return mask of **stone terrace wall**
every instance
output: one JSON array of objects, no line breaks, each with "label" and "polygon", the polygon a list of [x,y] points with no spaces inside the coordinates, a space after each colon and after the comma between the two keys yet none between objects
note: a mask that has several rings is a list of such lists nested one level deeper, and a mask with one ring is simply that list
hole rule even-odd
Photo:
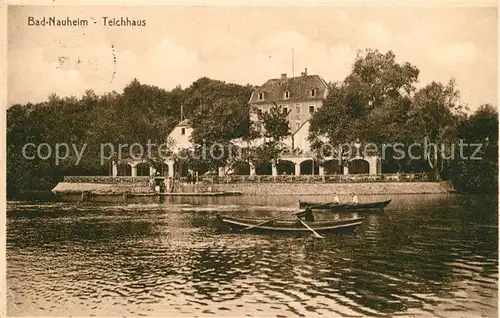
[{"label": "stone terrace wall", "polygon": [[110,184],[130,184],[148,186],[150,178],[147,176],[139,176],[135,177],[127,176],[119,176],[115,177],[109,176],[64,176],[64,182],[69,183],[87,183]]},{"label": "stone terrace wall", "polygon": [[140,183],[123,183],[119,184],[93,183],[85,183],[81,182],[77,183],[67,182],[59,182],[52,190],[53,193],[64,194],[75,193],[80,194],[85,191],[86,192],[105,195],[106,194],[138,193],[150,193],[154,192],[151,186]]},{"label": "stone terrace wall", "polygon": [[[204,192],[235,191],[250,195],[318,195],[335,193],[340,195],[353,193],[362,194],[431,194],[446,193],[453,190],[450,182],[428,182],[424,181],[412,182],[407,181],[391,182],[386,180],[379,182],[374,181],[370,182],[338,182],[334,183],[314,182],[303,180],[299,182],[273,182],[269,182],[219,183],[214,183],[200,182],[195,185],[179,183],[174,187],[176,192]],[[65,177],[63,182],[54,190],[64,192],[81,191],[82,187],[82,183],[93,184],[95,188],[104,191],[99,185],[109,184],[111,187],[108,191],[119,192],[124,192],[141,193],[154,191],[149,184],[149,177],[114,177],[98,176],[94,177],[90,176],[72,176],[70,177]]]},{"label": "stone terrace wall", "polygon": [[338,195],[355,193],[360,194],[431,194],[446,193],[453,190],[450,182],[391,182],[373,182],[369,183],[303,183],[299,184],[287,183],[262,183],[230,184],[212,184],[212,191],[238,191],[248,195],[321,195],[334,193]]}]

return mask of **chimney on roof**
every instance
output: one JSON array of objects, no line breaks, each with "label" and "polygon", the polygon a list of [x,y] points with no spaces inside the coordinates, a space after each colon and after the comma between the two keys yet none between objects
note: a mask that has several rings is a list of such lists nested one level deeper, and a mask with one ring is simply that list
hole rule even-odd
[{"label": "chimney on roof", "polygon": [[305,71],[300,74],[303,76],[307,76],[307,68],[305,68]]},{"label": "chimney on roof", "polygon": [[282,80],[287,79],[287,74],[286,73],[282,73],[281,76],[281,78]]}]

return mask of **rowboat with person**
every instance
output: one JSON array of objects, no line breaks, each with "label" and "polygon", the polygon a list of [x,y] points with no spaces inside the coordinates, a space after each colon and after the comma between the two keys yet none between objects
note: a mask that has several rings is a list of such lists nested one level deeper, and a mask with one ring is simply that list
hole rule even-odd
[{"label": "rowboat with person", "polygon": [[358,203],[353,200],[353,202],[347,203],[339,203],[336,199],[332,202],[327,202],[323,203],[319,202],[299,201],[299,209],[311,208],[313,210],[324,210],[332,212],[350,212],[357,211],[355,212],[370,211],[380,211],[389,205],[392,200],[390,198],[389,200],[373,202],[363,203]]}]

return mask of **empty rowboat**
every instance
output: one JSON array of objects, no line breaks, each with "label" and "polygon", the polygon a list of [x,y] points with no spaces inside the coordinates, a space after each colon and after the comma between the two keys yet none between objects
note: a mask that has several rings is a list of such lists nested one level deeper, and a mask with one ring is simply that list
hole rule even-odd
[{"label": "empty rowboat", "polygon": [[223,216],[218,215],[218,219],[233,231],[240,231],[248,229],[251,232],[263,232],[281,234],[310,234],[311,229],[319,233],[348,233],[353,231],[362,224],[362,218],[354,218],[343,220],[338,220],[332,221],[324,220],[309,222],[305,222],[308,226],[307,228],[297,220],[271,220],[268,222],[264,219]]}]

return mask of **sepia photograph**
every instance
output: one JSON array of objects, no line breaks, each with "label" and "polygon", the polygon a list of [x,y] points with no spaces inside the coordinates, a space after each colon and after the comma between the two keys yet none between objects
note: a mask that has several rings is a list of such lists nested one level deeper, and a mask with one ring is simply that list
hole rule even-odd
[{"label": "sepia photograph", "polygon": [[1,286],[0,316],[25,317],[498,317],[498,3],[376,3],[306,2],[164,3],[70,4],[53,1],[43,4],[9,3],[2,6],[4,38],[5,166],[5,236],[4,257],[5,285]]}]

